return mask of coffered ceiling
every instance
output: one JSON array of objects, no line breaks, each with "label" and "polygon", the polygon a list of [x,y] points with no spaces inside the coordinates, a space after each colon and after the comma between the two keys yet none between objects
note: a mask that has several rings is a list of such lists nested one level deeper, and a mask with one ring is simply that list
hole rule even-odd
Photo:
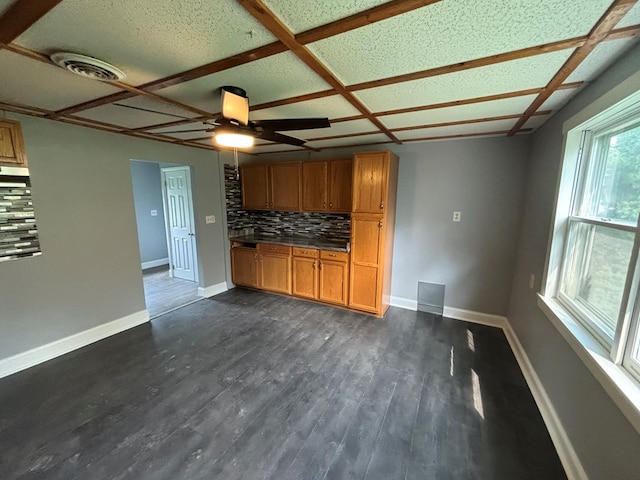
[{"label": "coffered ceiling", "polygon": [[[635,0],[363,0],[187,0],[164,2],[153,0],[115,0],[95,2],[81,0],[0,0],[0,109],[136,136],[208,149],[217,148],[205,132],[168,133],[173,131],[203,128],[203,122],[220,116],[219,87],[232,84],[248,91],[252,120],[298,117],[330,117],[332,128],[286,133],[309,141],[302,148],[262,141],[247,153],[317,150],[345,146],[428,141],[434,139],[523,134],[532,132],[635,43],[640,33],[640,7]],[[110,62],[127,75],[122,82],[103,82],[82,78],[54,65],[48,56],[59,51],[71,51]]]}]

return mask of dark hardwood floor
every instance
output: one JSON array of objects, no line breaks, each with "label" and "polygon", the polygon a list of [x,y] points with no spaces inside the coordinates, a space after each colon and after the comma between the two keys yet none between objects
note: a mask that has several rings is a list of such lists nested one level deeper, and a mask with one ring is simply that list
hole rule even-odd
[{"label": "dark hardwood floor", "polygon": [[432,479],[566,479],[545,426],[501,330],[392,307],[383,320],[317,304],[256,292],[237,289],[181,308],[144,325],[0,381],[0,478],[5,479]]}]

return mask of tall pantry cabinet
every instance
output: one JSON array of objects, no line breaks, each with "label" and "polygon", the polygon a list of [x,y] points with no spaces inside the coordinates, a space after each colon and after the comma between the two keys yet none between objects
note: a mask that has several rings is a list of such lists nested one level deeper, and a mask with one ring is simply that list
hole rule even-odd
[{"label": "tall pantry cabinet", "polygon": [[390,151],[360,153],[356,154],[353,159],[353,176],[351,229],[350,290],[349,307],[382,317],[390,305],[391,274],[398,170],[398,157]]}]

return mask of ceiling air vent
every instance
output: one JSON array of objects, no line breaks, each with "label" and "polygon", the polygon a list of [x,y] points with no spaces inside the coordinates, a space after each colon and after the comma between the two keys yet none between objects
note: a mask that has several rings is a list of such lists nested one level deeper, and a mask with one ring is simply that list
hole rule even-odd
[{"label": "ceiling air vent", "polygon": [[105,81],[116,81],[125,79],[125,75],[122,71],[107,63],[94,58],[78,54],[66,52],[60,52],[54,54],[50,57],[53,62],[59,66],[68,70],[75,74],[91,79]]}]

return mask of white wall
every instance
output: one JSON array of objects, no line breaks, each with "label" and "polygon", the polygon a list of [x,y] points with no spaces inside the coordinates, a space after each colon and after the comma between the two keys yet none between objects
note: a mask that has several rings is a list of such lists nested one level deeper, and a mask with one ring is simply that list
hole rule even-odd
[{"label": "white wall", "polygon": [[[540,288],[540,279],[543,272],[549,232],[554,208],[554,197],[560,166],[563,143],[562,128],[564,122],[640,69],[640,45],[632,50],[594,82],[577,95],[570,103],[553,117],[534,135],[527,177],[527,185],[508,317],[545,388],[590,479],[635,479],[640,477],[640,435],[631,425],[581,361],[538,307],[536,301],[536,293]],[[536,276],[535,289],[529,289],[528,283],[531,272]]]},{"label": "white wall", "polygon": [[210,151],[176,146],[18,115],[10,115],[22,123],[32,182],[34,205],[43,252],[42,256],[1,263],[0,271],[0,360],[36,347],[141,311],[145,309],[129,160],[134,159],[191,165],[193,169],[195,214],[201,288],[226,281],[222,222],[206,225],[204,216],[213,214],[221,220],[222,214],[218,153]]}]

